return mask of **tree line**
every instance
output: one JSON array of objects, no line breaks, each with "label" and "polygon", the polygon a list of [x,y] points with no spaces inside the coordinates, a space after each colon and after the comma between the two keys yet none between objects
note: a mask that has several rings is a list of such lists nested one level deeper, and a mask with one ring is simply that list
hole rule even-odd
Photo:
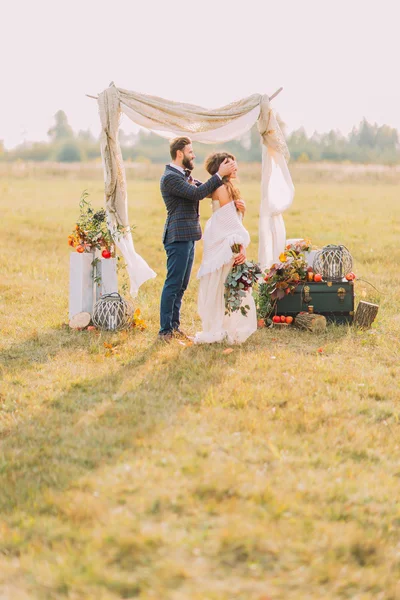
[{"label": "tree line", "polygon": [[[309,137],[303,127],[294,131],[286,137],[292,160],[301,162],[320,161],[395,164],[400,163],[399,131],[387,125],[370,124],[365,118],[346,136],[338,131],[331,130],[327,133],[314,133]],[[5,161],[25,160],[30,161],[44,161],[77,162],[94,160],[100,158],[100,149],[99,140],[88,130],[75,133],[69,124],[65,111],[59,110],[54,117],[54,123],[48,132],[48,141],[42,142],[24,143],[11,150],[6,150],[0,139],[0,160]],[[121,128],[119,136],[123,156],[125,160],[160,163],[169,162],[168,141],[154,134],[143,130],[135,134],[126,134]],[[261,162],[261,141],[257,130],[254,126],[247,134],[241,138],[218,146],[218,149],[227,149],[243,162]],[[200,162],[214,149],[213,146],[196,143],[196,155]]]}]

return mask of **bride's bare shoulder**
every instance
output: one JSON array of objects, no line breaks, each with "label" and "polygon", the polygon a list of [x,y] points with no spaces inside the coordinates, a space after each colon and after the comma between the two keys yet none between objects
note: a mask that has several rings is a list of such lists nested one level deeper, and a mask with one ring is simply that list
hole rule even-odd
[{"label": "bride's bare shoulder", "polygon": [[227,185],[222,185],[213,192],[212,197],[213,200],[218,200],[221,206],[225,205],[231,201],[228,190],[226,186]]}]

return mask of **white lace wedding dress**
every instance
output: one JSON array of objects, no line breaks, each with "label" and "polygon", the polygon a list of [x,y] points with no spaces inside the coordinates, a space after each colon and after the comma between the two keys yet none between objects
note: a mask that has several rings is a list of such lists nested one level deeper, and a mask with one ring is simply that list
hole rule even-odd
[{"label": "white lace wedding dress", "polygon": [[203,260],[198,275],[200,282],[198,302],[198,311],[202,321],[202,331],[195,334],[194,343],[209,343],[226,341],[231,344],[244,342],[257,328],[256,306],[250,289],[241,303],[250,307],[245,317],[239,310],[225,316],[224,284],[233,265],[234,259],[231,248],[234,243],[241,244],[246,247],[250,241],[249,234],[242,224],[242,219],[233,202],[221,207],[218,200],[212,200],[212,206],[213,214],[206,225],[203,238]]}]

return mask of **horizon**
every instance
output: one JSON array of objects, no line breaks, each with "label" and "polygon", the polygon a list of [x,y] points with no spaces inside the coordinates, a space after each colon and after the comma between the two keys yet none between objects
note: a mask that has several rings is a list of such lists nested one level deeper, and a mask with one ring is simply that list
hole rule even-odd
[{"label": "horizon", "polygon": [[[338,129],[331,129],[324,131],[315,130],[309,133],[303,125],[301,125],[295,129],[289,130],[284,122],[284,129],[285,137],[289,138],[292,133],[302,130],[306,132],[308,139],[310,139],[314,136],[322,136],[333,132],[348,139],[353,130],[359,128],[365,120],[370,125],[379,127],[386,126],[393,127],[390,123],[369,122],[365,117],[361,117],[346,133]],[[158,137],[156,133],[151,130],[141,127],[130,121],[127,118],[123,120],[123,122],[120,126],[119,131],[125,134],[143,132],[150,135],[152,134]],[[46,132],[46,137],[42,139],[30,140],[26,139],[15,146],[8,147],[4,145],[6,152],[11,152],[20,146],[25,145],[29,146],[38,143],[52,143],[47,133]],[[98,141],[100,134],[100,126],[98,131],[94,132],[90,129],[82,130],[76,130],[72,127],[74,136],[77,136],[81,131],[90,133]],[[53,115],[48,124],[48,128],[49,130],[54,123],[54,119],[55,115]],[[133,126],[124,129],[123,123],[128,123]],[[392,127],[398,131],[400,137],[400,128]],[[71,124],[67,113],[68,123]],[[203,143],[196,141],[196,145]],[[246,137],[246,133],[240,137]]]},{"label": "horizon", "polygon": [[[284,88],[272,105],[288,128],[288,133],[303,127],[308,135],[334,130],[346,135],[365,118],[368,122],[400,129],[400,87],[395,76],[397,26],[400,10],[395,0],[382,0],[378,9],[359,0],[348,3],[344,0],[322,5],[316,0],[306,0],[301,6],[294,0],[276,6],[270,1],[247,0],[245,10],[237,0],[226,6],[205,0],[200,8],[193,4],[177,9],[158,1],[151,4],[118,0],[114,1],[115,27],[111,26],[108,4],[87,0],[83,5],[76,0],[70,0],[59,15],[55,6],[48,0],[38,0],[34,5],[25,0],[8,8],[0,47],[6,59],[2,76],[3,86],[0,137],[8,150],[24,142],[45,141],[54,114],[60,109],[65,112],[74,131],[90,130],[96,137],[100,130],[97,102],[84,94],[96,95],[113,80],[117,86],[184,102],[215,108],[256,92],[271,94],[280,87]],[[138,131],[138,127],[123,118],[121,128],[127,133]]]}]

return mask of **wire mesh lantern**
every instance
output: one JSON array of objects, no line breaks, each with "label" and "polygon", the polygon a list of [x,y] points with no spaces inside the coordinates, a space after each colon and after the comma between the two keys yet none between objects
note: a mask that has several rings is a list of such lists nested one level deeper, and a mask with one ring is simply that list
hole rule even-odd
[{"label": "wire mesh lantern", "polygon": [[93,311],[92,320],[95,326],[103,330],[112,331],[116,331],[127,328],[132,320],[133,312],[133,305],[124,299],[118,293],[114,292],[114,293],[102,295],[95,305]]},{"label": "wire mesh lantern", "polygon": [[342,281],[346,274],[352,270],[353,260],[349,251],[344,245],[327,245],[317,252],[313,264],[313,269],[315,273],[321,274],[324,280],[335,282]]}]

